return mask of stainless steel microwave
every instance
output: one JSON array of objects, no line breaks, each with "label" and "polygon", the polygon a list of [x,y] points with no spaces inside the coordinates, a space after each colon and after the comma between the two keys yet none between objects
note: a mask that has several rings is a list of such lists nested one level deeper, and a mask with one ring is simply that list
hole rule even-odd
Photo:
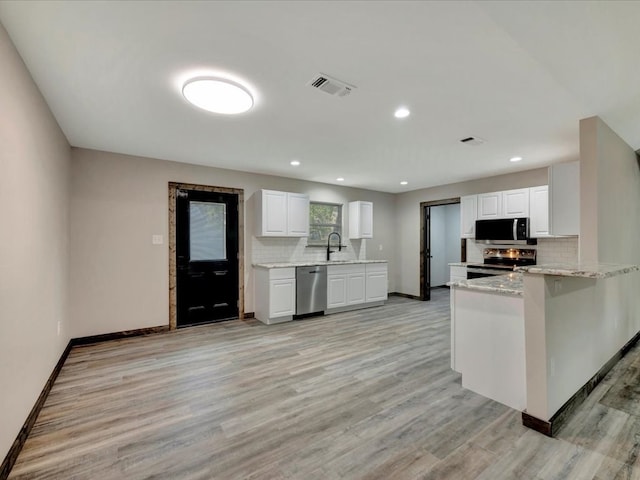
[{"label": "stainless steel microwave", "polygon": [[536,239],[529,238],[529,218],[523,217],[519,218],[494,219],[488,220],[477,220],[475,226],[475,239],[478,241],[485,241],[486,243],[507,244],[536,244]]}]

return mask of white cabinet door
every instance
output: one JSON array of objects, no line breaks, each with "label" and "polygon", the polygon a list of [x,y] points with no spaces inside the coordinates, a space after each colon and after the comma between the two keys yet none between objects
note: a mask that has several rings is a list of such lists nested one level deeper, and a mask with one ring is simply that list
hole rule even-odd
[{"label": "white cabinet door", "polygon": [[530,236],[536,238],[549,236],[549,213],[548,190],[548,185],[536,187],[530,188]]},{"label": "white cabinet door", "polygon": [[309,232],[309,196],[304,194],[291,193],[287,193],[287,236],[308,236]]},{"label": "white cabinet door", "polygon": [[580,172],[579,161],[556,164],[549,167],[549,192],[550,214],[550,231],[551,235],[579,235],[580,227]]},{"label": "white cabinet door", "polygon": [[292,315],[295,314],[295,298],[296,294],[295,279],[270,280],[269,318],[273,318]]},{"label": "white cabinet door", "polygon": [[460,228],[461,238],[475,238],[475,222],[477,218],[478,208],[477,195],[472,195],[470,196],[464,196],[460,198]]},{"label": "white cabinet door", "polygon": [[505,191],[501,192],[503,205],[502,208],[502,218],[529,217],[529,188],[523,188],[525,189],[520,189]]},{"label": "white cabinet door", "polygon": [[374,264],[366,264],[366,302],[386,301],[388,297],[388,269],[386,263],[378,263]]},{"label": "white cabinet door", "polygon": [[339,307],[343,307],[347,305],[347,278],[346,274],[331,274],[327,276],[327,308],[329,309]]},{"label": "white cabinet door", "polygon": [[285,236],[287,233],[287,198],[285,192],[263,190],[261,203],[262,211],[257,214],[261,214],[262,224],[262,228],[261,235],[266,236]]},{"label": "white cabinet door", "polygon": [[480,220],[502,218],[502,208],[503,204],[502,199],[502,192],[494,192],[477,195],[478,209],[477,219]]},{"label": "white cabinet door", "polygon": [[361,273],[352,273],[347,275],[347,305],[351,305],[363,303],[365,302],[365,272],[363,268]]},{"label": "white cabinet door", "polygon": [[360,239],[373,238],[373,202],[359,201],[349,202],[349,239]]}]

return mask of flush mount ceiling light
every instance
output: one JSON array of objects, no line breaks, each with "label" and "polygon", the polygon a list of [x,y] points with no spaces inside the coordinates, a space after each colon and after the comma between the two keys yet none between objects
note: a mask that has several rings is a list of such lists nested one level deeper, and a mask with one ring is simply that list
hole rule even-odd
[{"label": "flush mount ceiling light", "polygon": [[524,157],[516,156],[511,158],[510,157],[510,162],[518,162],[524,159],[522,158]]},{"label": "flush mount ceiling light", "polygon": [[409,183],[406,181],[401,181],[400,184],[402,185],[406,185]]},{"label": "flush mount ceiling light", "polygon": [[300,161],[296,160],[292,160],[290,163],[290,165],[294,166],[298,166],[300,165]]},{"label": "flush mount ceiling light", "polygon": [[254,100],[248,89],[236,82],[222,78],[214,77],[198,77],[187,81],[184,85],[182,91],[183,95],[189,102],[198,107],[213,113],[228,114],[237,114],[245,112],[252,108]]},{"label": "flush mount ceiling light", "polygon": [[341,182],[345,181],[344,180],[344,178],[342,177],[338,177],[336,180],[336,181]]},{"label": "flush mount ceiling light", "polygon": [[405,118],[409,116],[410,115],[410,111],[408,108],[404,107],[400,107],[394,112],[394,116],[397,118]]}]

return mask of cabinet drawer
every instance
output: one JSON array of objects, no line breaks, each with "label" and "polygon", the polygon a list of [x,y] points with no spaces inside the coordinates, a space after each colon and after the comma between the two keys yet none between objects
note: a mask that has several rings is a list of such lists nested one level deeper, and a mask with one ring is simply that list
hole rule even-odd
[{"label": "cabinet drawer", "polygon": [[338,274],[347,274],[360,273],[365,274],[365,264],[346,264],[344,265],[328,265],[327,270],[327,275]]},{"label": "cabinet drawer", "polygon": [[286,268],[275,268],[270,270],[269,276],[270,280],[289,279],[295,279],[295,267],[288,267]]},{"label": "cabinet drawer", "polygon": [[367,273],[380,272],[386,272],[387,270],[387,263],[368,263],[370,264],[366,264],[366,271]]}]

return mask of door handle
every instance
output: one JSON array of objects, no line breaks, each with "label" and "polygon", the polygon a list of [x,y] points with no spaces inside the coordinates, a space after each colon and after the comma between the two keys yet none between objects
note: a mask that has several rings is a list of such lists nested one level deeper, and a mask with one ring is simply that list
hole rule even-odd
[{"label": "door handle", "polygon": [[223,276],[227,274],[229,272],[226,270],[221,270],[217,271],[214,271],[214,274],[217,276]]}]

